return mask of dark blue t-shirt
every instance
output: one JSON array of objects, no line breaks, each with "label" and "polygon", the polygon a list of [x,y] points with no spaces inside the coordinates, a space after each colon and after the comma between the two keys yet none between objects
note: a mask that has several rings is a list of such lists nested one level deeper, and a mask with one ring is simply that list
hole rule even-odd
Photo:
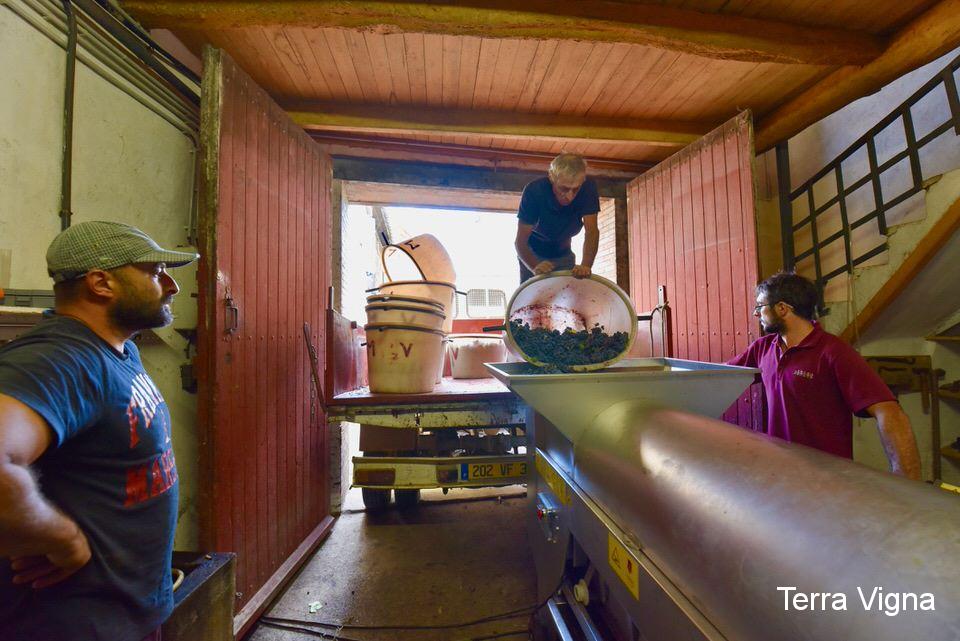
[{"label": "dark blue t-shirt", "polygon": [[561,256],[569,251],[571,239],[583,228],[582,216],[599,213],[599,199],[596,184],[593,180],[587,178],[570,204],[562,207],[556,200],[548,176],[533,181],[524,188],[518,212],[518,218],[522,223],[532,225],[533,229],[528,242],[529,246],[538,257],[546,259]]},{"label": "dark blue t-shirt", "polygon": [[171,442],[169,408],[142,366],[136,345],[127,341],[122,355],[77,319],[53,315],[16,340],[0,348],[0,392],[25,403],[44,418],[54,434],[50,448],[34,464],[42,494],[75,521],[88,538],[92,554],[90,562],[65,582],[40,590],[13,584],[9,560],[0,558],[0,639],[43,641],[138,641],[158,627],[173,609],[170,567],[178,499],[178,479]]}]

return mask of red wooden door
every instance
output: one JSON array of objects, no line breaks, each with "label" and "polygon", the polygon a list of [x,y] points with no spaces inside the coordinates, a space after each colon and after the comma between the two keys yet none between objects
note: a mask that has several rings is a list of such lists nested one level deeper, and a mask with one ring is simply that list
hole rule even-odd
[{"label": "red wooden door", "polygon": [[[753,168],[753,133],[750,115],[746,111],[666,160],[628,184],[628,234],[630,246],[630,282],[633,301],[638,311],[653,309],[657,304],[658,286],[665,285],[671,312],[672,331],[669,338],[672,353],[676,358],[722,362],[738,354],[759,336],[759,325],[753,315],[754,287],[758,279]],[[755,385],[723,417],[751,429],[763,429],[762,387]]]},{"label": "red wooden door", "polygon": [[210,48],[205,52],[202,115],[202,191],[198,364],[201,470],[200,540],[204,549],[237,553],[237,632],[245,628],[330,527],[326,423],[310,378],[310,365],[302,331],[304,321],[311,325],[322,372],[324,368],[325,299],[331,276],[330,159],[224,52]]}]

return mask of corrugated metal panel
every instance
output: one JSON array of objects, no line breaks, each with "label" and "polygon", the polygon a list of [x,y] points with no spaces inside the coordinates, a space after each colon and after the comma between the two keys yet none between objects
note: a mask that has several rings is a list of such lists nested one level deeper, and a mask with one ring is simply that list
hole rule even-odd
[{"label": "corrugated metal panel", "polygon": [[[672,315],[671,352],[676,357],[721,363],[739,353],[758,337],[759,325],[753,316],[754,288],[758,275],[754,204],[752,123],[745,112],[631,182],[628,188],[629,212],[630,278],[633,301],[639,311],[649,311],[657,305],[657,286],[665,284]],[[728,420],[753,429],[763,429],[762,388],[755,384],[724,417]]]},{"label": "corrugated metal panel", "polygon": [[200,233],[205,255],[201,265],[199,355],[202,478],[201,541],[206,549],[237,552],[237,609],[253,607],[294,567],[290,562],[329,514],[328,461],[325,421],[310,380],[310,367],[302,331],[304,321],[310,324],[322,371],[325,363],[325,300],[330,281],[330,160],[227,55],[209,54],[203,106],[204,193]]}]

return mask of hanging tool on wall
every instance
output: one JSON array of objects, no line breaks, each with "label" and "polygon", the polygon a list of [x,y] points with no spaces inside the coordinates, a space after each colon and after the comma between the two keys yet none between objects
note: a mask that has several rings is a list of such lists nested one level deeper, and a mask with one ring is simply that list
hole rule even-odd
[{"label": "hanging tool on wall", "polygon": [[311,338],[311,329],[309,323],[304,322],[303,327],[303,333],[310,361],[312,378],[317,391],[319,405],[324,414],[327,414],[322,386],[319,372],[318,359],[316,351]]}]

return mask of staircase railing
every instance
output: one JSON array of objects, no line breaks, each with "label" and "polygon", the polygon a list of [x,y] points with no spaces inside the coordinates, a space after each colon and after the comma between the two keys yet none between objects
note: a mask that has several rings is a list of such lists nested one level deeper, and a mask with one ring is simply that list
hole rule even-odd
[{"label": "staircase railing", "polygon": [[[777,146],[776,153],[780,199],[781,234],[784,268],[791,271],[803,260],[812,257],[816,283],[821,294],[828,281],[844,273],[851,273],[853,268],[886,251],[886,240],[864,252],[856,251],[851,242],[851,232],[864,225],[874,223],[880,236],[887,235],[887,216],[890,211],[924,189],[925,178],[920,158],[920,150],[951,129],[960,137],[960,100],[955,73],[960,67],[960,55],[922,87],[846,149],[794,190],[790,190],[790,172],[789,153],[786,141]],[[949,108],[947,118],[921,137],[917,139],[912,110],[924,97],[943,86]],[[877,139],[886,128],[898,120],[902,121],[906,147],[883,162],[878,162]],[[892,197],[885,193],[881,175],[905,159],[909,159],[912,182],[909,188]],[[868,183],[872,188],[874,208],[854,221],[849,219],[848,198]],[[849,184],[844,183],[843,163],[866,148],[869,169],[865,175]],[[823,249],[836,242],[843,242],[843,265],[825,273],[822,259]],[[839,210],[840,230],[819,239],[817,219],[835,208]],[[815,187],[821,180],[832,175],[836,188],[836,194],[822,203],[816,203]],[[798,254],[795,250],[795,236],[808,228],[812,245]],[[794,223],[794,202],[806,199],[807,215]]]}]

